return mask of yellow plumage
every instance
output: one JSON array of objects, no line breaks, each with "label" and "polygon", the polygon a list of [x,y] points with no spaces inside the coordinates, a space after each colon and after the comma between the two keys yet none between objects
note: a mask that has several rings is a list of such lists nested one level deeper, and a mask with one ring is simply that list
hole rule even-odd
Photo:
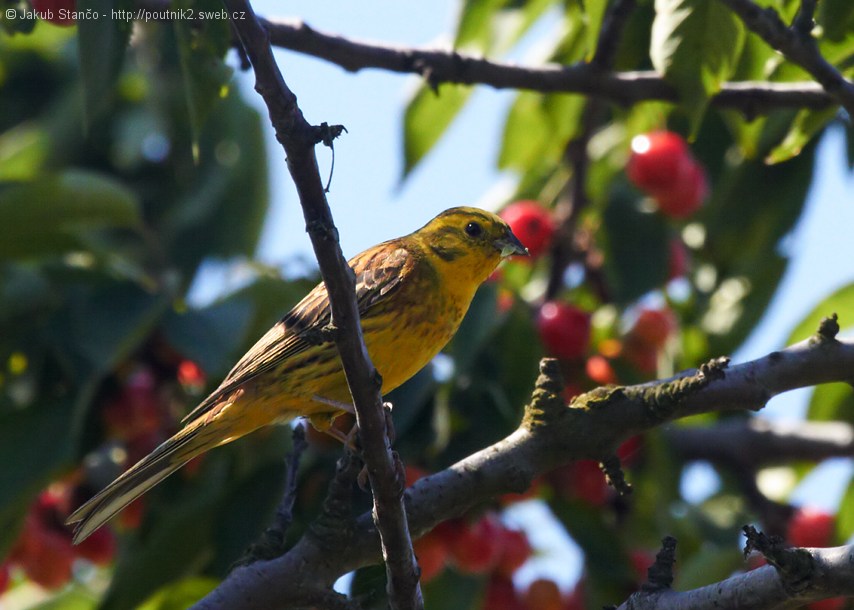
[{"label": "yellow plumage", "polygon": [[[184,418],[187,425],[68,517],[68,523],[77,523],[75,543],[84,539],[119,511],[195,456],[267,425],[305,416],[319,429],[327,429],[336,416],[343,412],[340,406],[351,401],[336,347],[319,331],[331,321],[327,293],[321,282],[241,358],[217,389]],[[382,392],[390,392],[415,374],[443,348],[456,331],[479,285],[491,274],[503,256],[527,252],[504,221],[492,213],[463,207],[446,210],[416,232],[372,247],[348,261],[357,278],[356,294],[367,351],[383,380]]]}]

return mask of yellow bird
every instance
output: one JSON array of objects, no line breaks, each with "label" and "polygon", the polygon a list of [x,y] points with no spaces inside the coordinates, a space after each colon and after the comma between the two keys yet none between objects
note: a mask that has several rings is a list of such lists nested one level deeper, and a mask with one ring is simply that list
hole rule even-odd
[{"label": "yellow bird", "polygon": [[[67,523],[77,523],[74,542],[82,541],[132,501],[203,452],[236,439],[267,425],[306,416],[317,429],[328,431],[333,420],[345,410],[352,411],[350,395],[336,347],[318,331],[331,321],[326,287],[321,282],[242,357],[218,387],[185,418],[186,425],[68,517]],[[458,328],[479,285],[491,274],[503,257],[528,252],[501,217],[476,208],[462,207],[447,209],[414,233],[376,245],[348,261],[356,276],[356,296],[367,350],[383,381],[382,392],[388,392],[402,384],[422,368],[446,345]]]}]

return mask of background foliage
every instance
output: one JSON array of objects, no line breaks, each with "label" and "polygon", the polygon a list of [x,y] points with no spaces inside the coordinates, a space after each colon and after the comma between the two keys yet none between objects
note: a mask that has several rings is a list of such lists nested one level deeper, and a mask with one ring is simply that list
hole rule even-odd
[{"label": "background foliage", "polygon": [[[204,260],[253,258],[268,205],[262,119],[231,84],[230,30],[222,21],[158,23],[84,22],[73,31],[21,19],[3,19],[0,52],[0,362],[4,362],[0,404],[0,557],[13,550],[37,499],[48,486],[81,501],[177,427],[181,415],[223,376],[242,351],[306,292],[315,278],[282,278],[276,270],[254,264],[244,287],[204,308],[189,308],[184,298]],[[832,110],[780,110],[746,120],[739,112],[710,110],[709,99],[726,80],[803,81],[810,77],[770,49],[715,0],[640,1],[618,42],[615,70],[657,69],[679,91],[682,103],[643,102],[627,108],[609,105],[590,142],[586,205],[577,223],[603,254],[606,291],[596,291],[582,269],[572,266],[558,298],[592,312],[594,328],[588,356],[606,355],[621,384],[651,379],[736,350],[763,316],[789,263],[779,244],[799,219],[813,169],[816,139],[829,128],[845,129],[851,166],[854,161],[854,131]],[[166,482],[145,499],[141,525],[117,523],[118,553],[105,568],[77,560],[73,582],[44,596],[35,595],[19,571],[9,599],[41,599],[44,608],[181,608],[210,589],[270,521],[281,493],[289,430],[272,428],[211,453],[194,469]],[[533,322],[551,262],[545,257],[533,265],[510,263],[501,280],[484,286],[446,356],[393,394],[399,450],[406,463],[437,471],[514,430],[543,354]],[[738,527],[759,517],[724,470],[720,489],[699,506],[686,503],[677,484],[684,465],[659,433],[645,437],[629,472],[636,491],[628,500],[607,491],[601,503],[592,503],[556,473],[537,486],[537,493],[585,554],[585,597],[590,608],[621,601],[638,581],[630,563],[634,550],[654,550],[665,532],[680,539],[678,589],[706,584],[745,567],[735,548]],[[515,199],[533,199],[554,207],[573,175],[565,159],[567,144],[583,130],[585,97],[520,91],[506,119],[497,164],[518,176]],[[591,59],[598,40],[605,2],[467,0],[461,7],[454,48],[500,58],[545,12],[558,10],[562,28],[546,58],[565,65]],[[631,137],[663,126],[693,137],[692,151],[708,172],[712,194],[699,215],[680,223],[656,213],[624,174]],[[424,83],[405,108],[403,133],[405,173],[417,166],[464,107],[471,88]],[[667,307],[677,314],[679,329],[646,370],[611,346],[624,344],[640,307]],[[846,75],[854,75],[854,7],[846,0],[822,0],[817,15],[820,51]],[[296,518],[288,534],[295,540],[318,509],[340,448],[315,437],[301,469]],[[424,588],[428,608],[479,608],[488,579],[448,569]],[[119,432],[108,414],[142,378],[159,412],[158,422],[143,439]],[[851,388],[829,386],[816,389],[808,414],[811,419],[853,421]],[[792,341],[808,336],[820,315],[853,310],[854,292],[849,285],[830,296],[792,334]],[[382,607],[383,571],[371,568],[357,572],[352,590],[370,607]],[[565,363],[566,381],[578,390],[597,385],[583,362]],[[688,248],[689,270],[674,279],[669,269],[674,241]],[[796,14],[797,1],[767,0],[788,22]],[[854,521],[840,517],[833,539],[840,543],[854,534]],[[679,425],[706,426],[720,418],[705,415]],[[850,514],[854,496],[850,484],[839,515]],[[812,465],[791,464],[797,478],[807,475]],[[205,376],[187,375],[187,362],[198,364]],[[204,0],[186,6],[216,10],[218,4]],[[98,0],[81,0],[79,8],[98,7]]]}]

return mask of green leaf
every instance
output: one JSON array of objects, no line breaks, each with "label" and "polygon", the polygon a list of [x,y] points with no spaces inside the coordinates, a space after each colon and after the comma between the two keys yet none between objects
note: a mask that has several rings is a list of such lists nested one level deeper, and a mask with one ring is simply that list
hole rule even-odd
[{"label": "green leaf", "polygon": [[585,28],[587,43],[587,60],[592,59],[594,53],[596,49],[600,35],[603,19],[609,2],[602,0],[585,0],[583,3],[584,12]]},{"label": "green leaf", "polygon": [[544,95],[539,93],[522,91],[517,97],[507,117],[498,162],[499,169],[516,169],[520,171],[526,171],[543,164],[554,164],[560,161],[567,142],[577,133],[585,100],[582,96],[559,95]]},{"label": "green leaf", "polygon": [[123,64],[125,49],[128,43],[132,24],[132,20],[119,18],[114,15],[115,10],[125,10],[132,15],[134,7],[129,0],[78,0],[76,11],[99,17],[77,20],[78,32],[78,53],[83,87],[84,103],[84,114],[87,125],[92,125],[99,116],[111,108],[117,80]]},{"label": "green leaf", "polygon": [[424,586],[423,591],[425,608],[464,610],[476,610],[480,608],[486,584],[485,579],[476,577],[463,575],[451,569],[446,569],[438,576]]},{"label": "green leaf", "polygon": [[840,541],[849,540],[854,532],[854,478],[852,478],[847,486],[847,490],[840,503],[837,515],[835,539]]},{"label": "green leaf", "polygon": [[696,553],[690,556],[687,560],[683,560],[679,568],[676,572],[676,580],[673,587],[677,590],[686,590],[701,587],[713,582],[725,579],[743,567],[742,554],[730,546],[719,547],[708,543]]},{"label": "green leaf", "polygon": [[0,415],[0,463],[10,466],[0,470],[0,534],[0,557],[17,536],[17,527],[29,505],[41,489],[62,470],[70,465],[74,457],[74,440],[72,432],[73,404],[68,401],[60,401]]},{"label": "green leaf", "polygon": [[439,86],[438,92],[434,92],[429,86],[422,84],[411,101],[407,105],[404,115],[403,143],[404,147],[404,164],[403,177],[407,176],[437,142],[463,107],[471,94],[471,87],[451,84],[443,84]]},{"label": "green leaf", "polygon": [[807,415],[809,420],[820,421],[843,421],[854,423],[854,394],[850,385],[843,383],[832,383],[818,386],[814,389],[809,403]]},{"label": "green leaf", "polygon": [[490,26],[493,15],[504,5],[506,0],[464,0],[460,14],[454,44],[454,48],[459,50],[468,47],[486,51],[490,46]]},{"label": "green leaf", "polygon": [[837,290],[814,307],[793,329],[786,341],[786,345],[801,341],[813,335],[817,330],[822,319],[834,313],[840,313],[840,327],[849,328],[854,322],[854,284],[850,284]]},{"label": "green leaf", "polygon": [[797,116],[784,140],[765,158],[766,163],[773,164],[788,160],[793,157],[798,155],[806,144],[832,120],[834,119],[838,110],[834,107],[819,111],[807,110],[801,110]]},{"label": "green leaf", "polygon": [[137,200],[134,194],[112,179],[88,172],[68,171],[54,176],[44,176],[30,182],[0,184],[0,259],[52,255],[83,247],[83,232],[108,228],[131,228],[139,226],[140,218]]},{"label": "green leaf", "polygon": [[823,37],[831,40],[838,41],[844,40],[848,36],[854,31],[854,4],[848,0],[823,0],[818,4],[817,17],[817,23],[823,28]]},{"label": "green leaf", "polygon": [[744,28],[739,19],[718,0],[655,0],[656,15],[652,28],[650,55],[655,69],[679,91],[681,103],[691,120],[694,133],[698,129],[709,99],[733,73],[737,64],[744,39]]},{"label": "green leaf", "polygon": [[138,607],[138,610],[186,610],[216,587],[219,581],[210,578],[200,577],[193,577],[185,579],[162,588],[144,603]]},{"label": "green leaf", "polygon": [[[233,71],[224,63],[224,57],[231,44],[231,33],[228,21],[223,19],[206,19],[202,20],[174,19],[173,25],[177,42],[193,141],[193,156],[198,162],[199,156],[199,139],[202,127],[209,115],[212,107],[221,99]],[[222,8],[218,0],[178,0],[175,4],[176,10],[189,9],[214,13]]]},{"label": "green leaf", "polygon": [[98,606],[99,601],[96,595],[90,590],[83,586],[73,582],[70,587],[63,590],[46,601],[37,604],[33,606],[28,606],[29,610],[95,610]]},{"label": "green leaf", "polygon": [[615,191],[603,213],[603,226],[607,241],[605,261],[605,272],[616,303],[626,304],[648,292],[661,286],[666,282],[669,253],[669,237],[668,228],[661,215],[640,211],[635,200],[627,191]]},{"label": "green leaf", "polygon": [[211,377],[220,377],[227,373],[238,354],[239,349],[245,344],[247,331],[253,314],[253,305],[248,299],[230,298],[214,304],[206,308],[181,312],[171,310],[165,317],[162,324],[163,336],[171,346],[185,357],[195,362]]}]

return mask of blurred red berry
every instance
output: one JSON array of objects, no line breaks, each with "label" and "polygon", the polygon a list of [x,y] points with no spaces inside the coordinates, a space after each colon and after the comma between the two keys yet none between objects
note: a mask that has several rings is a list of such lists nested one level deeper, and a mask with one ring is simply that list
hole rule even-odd
[{"label": "blurred red berry", "polygon": [[663,215],[676,219],[685,219],[693,215],[701,208],[709,193],[708,180],[704,168],[698,163],[692,160],[687,170],[680,174],[672,185],[653,192],[653,196],[657,200],[659,210]]},{"label": "blurred red berry", "polygon": [[788,523],[787,536],[788,542],[794,546],[801,547],[825,547],[830,545],[833,539],[835,527],[835,516],[822,510],[809,507],[800,507],[793,515]]},{"label": "blurred red berry", "polygon": [[561,467],[551,472],[549,478],[557,493],[566,500],[578,499],[594,507],[601,507],[607,502],[610,495],[610,491],[603,474],[596,461],[592,460],[580,460]]},{"label": "blurred red berry", "polygon": [[584,595],[585,582],[584,584],[583,576],[570,593],[564,600],[563,610],[586,610]]},{"label": "blurred red berry", "polygon": [[562,394],[562,398],[567,404],[571,402],[573,398],[580,395],[584,392],[583,388],[578,384],[571,383],[567,383],[564,387]]},{"label": "blurred red berry", "polygon": [[126,506],[119,514],[118,521],[121,526],[126,529],[136,529],[141,525],[145,510],[145,498],[141,497],[136,499]]},{"label": "blurred red berry", "polygon": [[542,478],[536,478],[526,491],[519,493],[506,493],[499,496],[499,502],[504,506],[538,497],[541,491],[542,482]]},{"label": "blurred red berry", "polygon": [[559,587],[555,582],[549,579],[541,578],[531,582],[523,597],[525,603],[525,607],[529,610],[562,610],[564,604]]},{"label": "blurred red berry", "polygon": [[11,578],[11,569],[10,562],[7,562],[0,564],[0,595],[8,589],[10,584]]},{"label": "blurred red berry", "polygon": [[589,314],[574,306],[566,303],[550,301],[543,304],[539,311],[537,322],[537,326],[540,338],[549,353],[556,357],[566,359],[578,359],[584,355],[589,345],[591,333],[591,326]]},{"label": "blurred red berry", "polygon": [[625,342],[623,353],[624,358],[641,373],[648,374],[652,374],[656,372],[658,367],[658,350],[649,345],[636,340],[630,340]]},{"label": "blurred red berry", "polygon": [[410,487],[418,480],[429,475],[430,473],[424,469],[417,466],[409,465],[405,465],[405,487]]},{"label": "blurred red berry", "polygon": [[10,559],[20,565],[29,579],[47,589],[56,589],[65,584],[71,577],[71,570],[75,555],[70,534],[52,528],[42,522],[37,511],[33,510],[26,516],[23,530],[10,555]]},{"label": "blurred red berry", "polygon": [[178,367],[177,377],[180,384],[195,389],[200,389],[204,386],[206,378],[204,373],[196,363],[189,360],[183,360]]},{"label": "blurred red berry", "polygon": [[501,218],[507,222],[513,232],[528,249],[531,258],[537,258],[547,250],[551,244],[555,229],[554,222],[550,212],[536,201],[524,200],[512,203],[503,209],[500,213]]},{"label": "blurred red berry", "polygon": [[119,393],[102,408],[102,417],[108,434],[112,437],[127,441],[160,430],[162,423],[162,418],[160,402],[157,392],[156,380],[151,372],[146,370],[141,370],[133,374]]},{"label": "blurred red berry", "polygon": [[676,331],[677,323],[675,316],[669,309],[642,309],[639,314],[630,332],[631,337],[643,344],[656,349],[662,348],[672,334]]},{"label": "blurred red berry", "polygon": [[615,452],[620,459],[623,466],[630,467],[636,463],[640,456],[643,445],[643,435],[634,435],[622,443]]},{"label": "blurred red berry", "polygon": [[518,530],[505,529],[502,535],[503,539],[503,543],[496,570],[500,574],[509,578],[525,563],[532,554],[532,549],[525,532]]},{"label": "blurred red berry", "polygon": [[75,24],[75,20],[73,16],[76,6],[76,0],[32,0],[31,2],[34,10],[42,20],[46,21],[59,26],[71,26]]},{"label": "blurred red berry", "polygon": [[669,248],[668,271],[668,281],[682,277],[688,273],[689,265],[689,254],[686,246],[680,238],[676,237],[670,240]]},{"label": "blurred red berry", "polygon": [[88,537],[77,545],[75,548],[78,555],[97,565],[105,565],[111,562],[115,554],[116,548],[116,541],[112,530],[106,527],[102,527],[94,532]]},{"label": "blurred red berry", "polygon": [[635,581],[639,584],[646,582],[648,578],[648,570],[655,562],[656,557],[654,552],[641,549],[634,549],[629,552],[629,558],[634,573]]},{"label": "blurred red berry", "polygon": [[837,597],[835,598],[830,598],[813,602],[807,605],[808,610],[842,610],[846,604],[846,598],[842,597]]},{"label": "blurred red berry", "polygon": [[462,573],[481,574],[491,571],[496,565],[500,557],[503,542],[502,533],[503,527],[495,516],[491,514],[486,514],[472,524],[463,524],[456,536],[451,542],[451,555],[455,564]]},{"label": "blurred red berry", "polygon": [[449,555],[448,542],[442,536],[440,532],[433,530],[412,543],[419,567],[421,571],[421,583],[427,583],[441,573],[445,566]]},{"label": "blurred red berry", "polygon": [[657,131],[633,137],[631,144],[631,155],[626,170],[629,180],[641,189],[650,193],[667,187],[675,182],[682,173],[686,172],[692,159],[686,142],[680,135],[669,131]]},{"label": "blurred red berry", "polygon": [[482,605],[482,610],[528,610],[519,597],[511,580],[505,577],[495,574],[488,581]]},{"label": "blurred red berry", "polygon": [[591,380],[600,385],[614,384],[618,383],[618,378],[609,360],[602,356],[597,354],[587,359],[585,370],[587,375]]}]

